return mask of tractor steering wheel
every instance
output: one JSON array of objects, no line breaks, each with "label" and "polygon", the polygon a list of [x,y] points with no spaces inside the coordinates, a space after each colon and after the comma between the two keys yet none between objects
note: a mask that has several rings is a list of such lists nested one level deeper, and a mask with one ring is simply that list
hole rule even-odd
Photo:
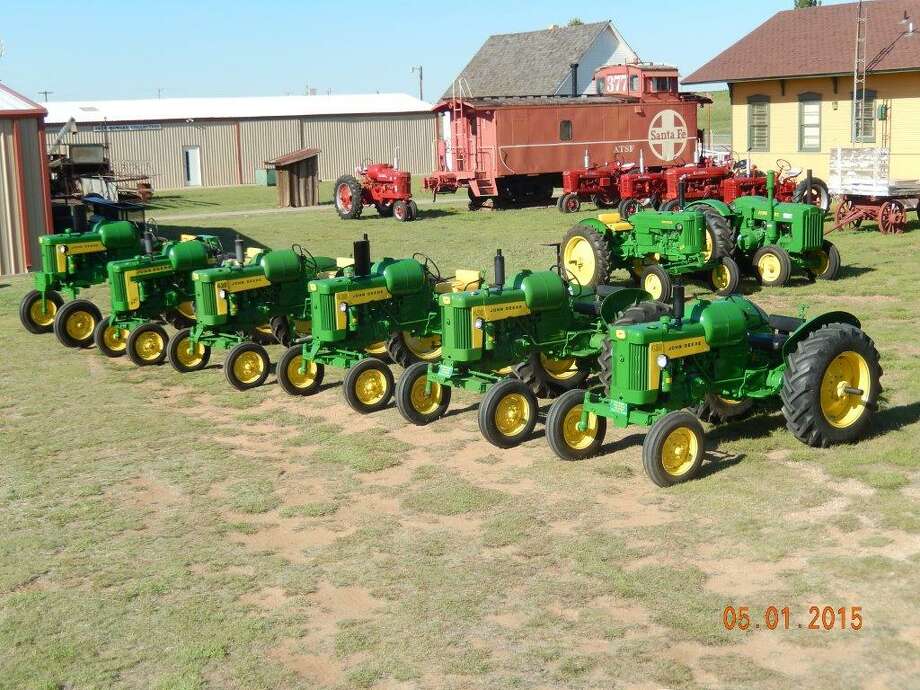
[{"label": "tractor steering wheel", "polygon": [[777,171],[780,177],[781,176],[788,172],[792,167],[791,163],[787,160],[783,159],[777,159],[776,162]]},{"label": "tractor steering wheel", "polygon": [[[571,285],[574,283],[577,287],[577,291],[570,293],[572,297],[577,298],[584,294],[584,287],[580,282],[577,276],[568,268],[556,263],[548,270],[557,272],[564,283]],[[562,274],[564,270],[565,275]]]},{"label": "tractor steering wheel", "polygon": [[412,254],[412,258],[422,264],[424,272],[437,283],[439,283],[443,281],[439,268],[435,262],[427,255],[419,252]]},{"label": "tractor steering wheel", "polygon": [[318,264],[311,252],[298,243],[291,244],[291,250],[298,254],[304,264],[308,265],[312,270],[314,272],[318,272]]}]

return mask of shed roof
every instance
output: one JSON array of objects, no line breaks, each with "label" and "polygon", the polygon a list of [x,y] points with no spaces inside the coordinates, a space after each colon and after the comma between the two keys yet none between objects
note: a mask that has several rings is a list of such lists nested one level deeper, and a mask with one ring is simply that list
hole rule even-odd
[{"label": "shed roof", "polygon": [[281,167],[295,163],[310,158],[317,156],[321,150],[317,148],[303,148],[265,162],[268,165],[272,165],[276,167]]},{"label": "shed roof", "polygon": [[[682,80],[683,84],[744,81],[748,80],[825,75],[852,74],[854,65],[854,46],[856,35],[857,2],[781,11],[694,72]],[[904,37],[907,28],[901,21],[906,11],[920,28],[920,0],[876,0],[864,3],[867,11],[866,53],[871,71],[920,70],[920,36]]]},{"label": "shed roof", "polygon": [[214,98],[175,98],[128,100],[80,101],[48,102],[48,123],[65,123],[71,116],[79,123],[122,122],[155,122],[177,120],[256,118],[367,114],[414,113],[431,111],[431,105],[407,94],[397,93],[376,94],[256,97]]},{"label": "shed roof", "polygon": [[[462,71],[458,78],[462,84],[465,97],[553,95],[569,73],[570,64],[580,62],[584,54],[607,27],[612,27],[609,20],[573,26],[551,28],[547,30],[491,35]],[[452,97],[449,88],[442,98]]]},{"label": "shed roof", "polygon": [[45,116],[47,111],[41,106],[3,84],[0,82],[0,116]]}]

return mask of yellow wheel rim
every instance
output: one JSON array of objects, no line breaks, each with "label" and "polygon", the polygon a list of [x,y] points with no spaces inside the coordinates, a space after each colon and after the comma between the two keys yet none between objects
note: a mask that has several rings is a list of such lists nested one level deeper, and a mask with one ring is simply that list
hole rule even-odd
[{"label": "yellow wheel rim", "polygon": [[666,437],[662,446],[661,457],[662,467],[669,475],[677,477],[686,474],[692,467],[699,451],[698,439],[691,429],[684,427],[677,427]]},{"label": "yellow wheel rim", "polygon": [[354,385],[355,396],[362,404],[369,405],[374,405],[379,403],[386,397],[388,390],[387,380],[383,373],[377,370],[367,370],[358,375]]},{"label": "yellow wheel rim", "polygon": [[575,277],[580,284],[585,285],[590,284],[595,275],[596,261],[591,243],[582,236],[573,236],[566,244],[563,250],[563,262],[565,266]]},{"label": "yellow wheel rim", "polygon": [[711,234],[708,230],[704,233],[705,235],[705,249],[703,255],[705,260],[708,261],[711,259],[713,250],[713,243]]},{"label": "yellow wheel rim", "polygon": [[365,349],[365,353],[377,356],[382,355],[387,353],[386,342],[384,341],[380,341],[369,346]]},{"label": "yellow wheel rim", "polygon": [[567,446],[575,450],[582,450],[590,446],[597,437],[598,431],[598,417],[593,413],[589,413],[587,424],[585,431],[578,430],[577,426],[581,418],[583,407],[582,405],[576,405],[564,416],[562,427],[562,432],[563,438]]},{"label": "yellow wheel rim", "polygon": [[716,395],[715,397],[723,404],[730,406],[737,406],[743,404],[745,401],[745,399],[738,400],[727,398],[722,396]]},{"label": "yellow wheel rim", "polygon": [[184,316],[192,320],[195,320],[195,316],[194,305],[193,301],[186,301],[181,303],[177,307],[177,311]]},{"label": "yellow wheel rim", "polygon": [[430,382],[430,393],[426,394],[427,377],[421,376],[413,382],[410,391],[410,401],[413,408],[419,413],[423,415],[433,413],[442,401],[442,386],[438,383]]},{"label": "yellow wheel rim", "polygon": [[120,352],[125,350],[127,346],[127,339],[129,332],[125,329],[118,329],[108,325],[103,332],[103,342],[108,349],[115,352]]},{"label": "yellow wheel rim", "polygon": [[427,337],[423,337],[417,338],[408,332],[403,332],[402,336],[405,344],[412,354],[421,360],[426,361],[433,361],[439,359],[441,355],[441,341],[440,336],[435,335]]},{"label": "yellow wheel rim", "polygon": [[[820,389],[820,401],[822,412],[829,423],[836,428],[847,428],[860,419],[865,409],[865,398],[871,387],[870,371],[868,364],[864,357],[857,352],[845,351],[837,356],[828,366],[822,378]],[[863,394],[852,392],[859,389]]]},{"label": "yellow wheel rim", "polygon": [[562,381],[570,379],[578,374],[579,372],[575,358],[553,359],[546,356],[541,352],[539,356],[542,368],[553,378]]},{"label": "yellow wheel rim", "polygon": [[508,437],[514,436],[522,432],[526,427],[531,417],[532,411],[528,399],[520,393],[511,393],[506,395],[499,401],[494,414],[495,425],[499,432]]},{"label": "yellow wheel rim", "polygon": [[179,342],[176,349],[176,353],[177,359],[182,366],[189,368],[193,368],[201,364],[204,358],[205,352],[205,346],[201,343],[193,343],[190,339],[186,337]]},{"label": "yellow wheel rim", "polygon": [[829,267],[829,256],[824,250],[817,250],[811,254],[811,258],[818,264],[813,269],[816,275],[824,275],[827,271]]},{"label": "yellow wheel rim", "polygon": [[711,273],[712,280],[714,287],[718,290],[724,290],[730,285],[731,275],[729,270],[726,266],[722,265],[713,269]]},{"label": "yellow wheel rim", "polygon": [[312,322],[309,320],[294,320],[294,324],[295,330],[299,335],[310,335],[312,331]]},{"label": "yellow wheel rim", "polygon": [[777,256],[771,253],[768,253],[761,256],[757,264],[758,271],[762,279],[766,282],[774,282],[780,276],[781,270],[781,265]]},{"label": "yellow wheel rim", "polygon": [[239,355],[235,360],[233,364],[233,373],[236,379],[245,384],[249,384],[258,380],[266,368],[266,363],[263,357],[259,353],[252,351],[246,351]]},{"label": "yellow wheel rim", "polygon": [[308,388],[313,385],[316,380],[318,369],[316,363],[312,361],[304,362],[302,358],[295,358],[287,365],[287,377],[289,382],[297,388],[304,389]]},{"label": "yellow wheel rim", "polygon": [[134,345],[135,352],[139,358],[145,361],[152,361],[157,359],[163,351],[165,347],[165,341],[159,333],[152,331],[145,331],[136,338]]},{"label": "yellow wheel rim", "polygon": [[57,312],[57,305],[50,300],[46,299],[43,306],[42,298],[38,298],[29,306],[29,316],[32,322],[39,326],[45,327],[53,324],[54,318]]},{"label": "yellow wheel rim", "polygon": [[649,273],[643,280],[643,289],[650,294],[652,298],[656,300],[660,299],[663,293],[663,286],[660,279],[657,275]]},{"label": "yellow wheel rim", "polygon": [[92,314],[82,310],[76,310],[67,316],[67,320],[65,326],[65,330],[70,337],[76,340],[84,340],[92,335],[96,323]]},{"label": "yellow wheel rim", "polygon": [[514,368],[512,365],[510,365],[493,371],[495,373],[502,376],[506,376],[512,373]]},{"label": "yellow wheel rim", "polygon": [[264,334],[268,336],[273,336],[272,328],[270,324],[263,324],[256,327],[256,331],[260,333]]}]

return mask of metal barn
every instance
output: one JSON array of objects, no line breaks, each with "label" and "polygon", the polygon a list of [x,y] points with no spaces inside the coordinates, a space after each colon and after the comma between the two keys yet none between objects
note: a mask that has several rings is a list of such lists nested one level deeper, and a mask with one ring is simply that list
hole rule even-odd
[{"label": "metal barn", "polygon": [[48,103],[48,140],[72,117],[76,123],[76,134],[65,134],[64,143],[107,143],[116,173],[144,173],[152,175],[154,189],[254,184],[257,170],[265,167],[263,162],[308,146],[321,149],[319,178],[334,179],[367,159],[392,162],[397,146],[400,167],[414,173],[426,173],[433,168],[435,120],[430,104],[405,94],[371,94],[367,95],[297,96],[241,98],[159,99]]}]

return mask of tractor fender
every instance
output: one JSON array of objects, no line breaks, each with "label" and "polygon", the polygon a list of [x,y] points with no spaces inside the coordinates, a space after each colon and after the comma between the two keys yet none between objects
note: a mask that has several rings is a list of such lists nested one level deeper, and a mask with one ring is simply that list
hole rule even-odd
[{"label": "tractor fender", "polygon": [[589,227],[605,237],[611,233],[610,228],[603,222],[595,218],[587,218],[578,222],[578,225]]},{"label": "tractor fender", "polygon": [[598,296],[602,298],[599,314],[604,323],[611,324],[628,308],[641,302],[654,300],[648,292],[638,288],[615,287],[605,294],[599,292]]},{"label": "tractor fender", "polygon": [[805,322],[791,334],[782,347],[782,353],[784,361],[787,360],[788,356],[794,351],[798,343],[808,337],[811,333],[816,331],[825,325],[835,323],[843,323],[852,325],[861,329],[861,322],[853,315],[847,312],[841,311],[832,311],[820,315]]},{"label": "tractor fender", "polygon": [[686,210],[690,210],[697,208],[702,211],[700,207],[707,206],[717,211],[722,217],[729,217],[733,215],[731,208],[727,204],[720,200],[712,199],[705,199],[703,200],[695,201],[687,205]]}]

